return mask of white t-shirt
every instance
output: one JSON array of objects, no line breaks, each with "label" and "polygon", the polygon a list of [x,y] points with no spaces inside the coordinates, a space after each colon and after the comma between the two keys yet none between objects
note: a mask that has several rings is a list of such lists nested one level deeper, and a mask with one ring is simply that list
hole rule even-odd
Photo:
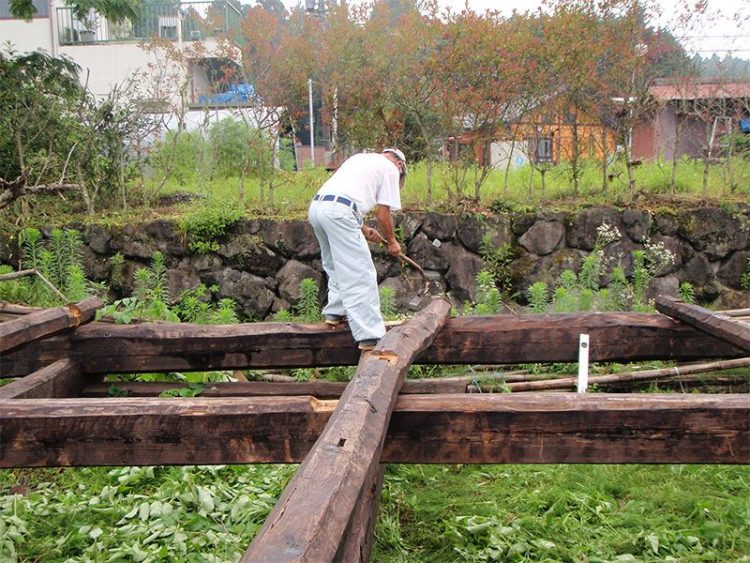
[{"label": "white t-shirt", "polygon": [[324,195],[331,194],[343,196],[355,202],[360,213],[364,215],[377,205],[389,206],[393,211],[401,208],[398,167],[383,154],[377,153],[359,153],[348,158],[324,184],[317,194]]}]

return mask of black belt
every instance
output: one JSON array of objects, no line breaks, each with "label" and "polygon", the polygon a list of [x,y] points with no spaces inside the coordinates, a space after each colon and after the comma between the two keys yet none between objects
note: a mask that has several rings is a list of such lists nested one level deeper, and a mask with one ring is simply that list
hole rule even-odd
[{"label": "black belt", "polygon": [[358,214],[358,209],[355,203],[351,200],[342,196],[337,196],[332,194],[324,195],[316,194],[313,198],[314,201],[334,201],[350,207]]}]

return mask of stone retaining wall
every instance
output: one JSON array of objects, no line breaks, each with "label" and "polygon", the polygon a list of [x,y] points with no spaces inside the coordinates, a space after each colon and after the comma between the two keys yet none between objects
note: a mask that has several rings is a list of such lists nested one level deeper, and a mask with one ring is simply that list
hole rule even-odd
[{"label": "stone retaining wall", "polygon": [[[484,235],[490,236],[494,246],[510,243],[515,256],[509,266],[515,292],[521,297],[530,284],[541,280],[553,287],[564,269],[579,270],[583,258],[594,248],[598,227],[605,222],[618,228],[623,238],[607,247],[606,256],[621,256],[626,272],[632,270],[632,251],[643,247],[644,241],[660,242],[676,256],[676,262],[652,280],[651,293],[676,294],[680,282],[691,282],[700,301],[725,308],[750,307],[750,292],[740,289],[740,280],[750,256],[750,205],[740,209],[706,208],[654,212],[592,208],[574,212],[522,214],[440,215],[431,212],[396,215],[398,229],[410,257],[425,268],[433,292],[445,292],[458,304],[475,298],[475,276],[484,264],[479,252]],[[216,252],[191,256],[186,239],[175,222],[163,220],[122,227],[87,226],[79,227],[85,238],[84,258],[90,278],[108,283],[115,297],[130,294],[134,270],[148,264],[155,250],[165,253],[170,291],[174,295],[201,282],[219,287],[219,297],[230,297],[237,301],[242,317],[263,319],[299,300],[299,281],[310,276],[321,286],[321,303],[325,295],[317,243],[309,225],[301,220],[242,219],[231,228]],[[399,306],[405,307],[419,287],[418,278],[382,249],[372,247],[380,284],[394,288]],[[13,255],[4,244],[0,260],[13,263]],[[118,253],[124,257],[124,264],[118,267],[111,258]]]}]

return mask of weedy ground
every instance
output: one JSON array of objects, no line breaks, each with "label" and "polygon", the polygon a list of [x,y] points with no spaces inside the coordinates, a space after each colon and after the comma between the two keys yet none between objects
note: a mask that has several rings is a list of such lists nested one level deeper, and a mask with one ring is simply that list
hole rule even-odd
[{"label": "weedy ground", "polygon": [[[431,465],[391,466],[387,468],[372,560],[376,562],[533,561],[750,561],[750,467],[695,465]],[[261,526],[296,466],[257,465],[247,466],[165,467],[8,470],[0,472],[0,561],[237,561]]]}]

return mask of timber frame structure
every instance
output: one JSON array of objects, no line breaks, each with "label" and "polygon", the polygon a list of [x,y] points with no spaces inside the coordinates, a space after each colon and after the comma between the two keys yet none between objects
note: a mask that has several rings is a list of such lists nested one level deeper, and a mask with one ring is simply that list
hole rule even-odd
[{"label": "timber frame structure", "polygon": [[[219,326],[154,323],[123,325],[91,321],[101,303],[93,298],[66,307],[38,310],[0,305],[0,314],[11,319],[0,323],[0,377],[15,379],[0,388],[0,467],[262,463],[302,463],[244,556],[242,561],[369,561],[385,463],[750,463],[750,394],[613,394],[513,393],[465,394],[466,380],[403,380],[411,364],[502,365],[537,362],[576,362],[579,333],[590,334],[590,361],[609,362],[652,360],[691,361],[724,358],[727,365],[750,365],[750,323],[669,298],[657,298],[657,313],[597,313],[449,318],[451,304],[438,297],[412,319],[391,328],[373,351],[359,354],[348,331],[291,323],[261,323]],[[102,381],[104,374],[121,373],[342,366],[357,365],[356,374],[348,384],[247,382],[209,385],[201,398],[158,398],[172,384],[123,384],[131,396],[110,398]]]}]

